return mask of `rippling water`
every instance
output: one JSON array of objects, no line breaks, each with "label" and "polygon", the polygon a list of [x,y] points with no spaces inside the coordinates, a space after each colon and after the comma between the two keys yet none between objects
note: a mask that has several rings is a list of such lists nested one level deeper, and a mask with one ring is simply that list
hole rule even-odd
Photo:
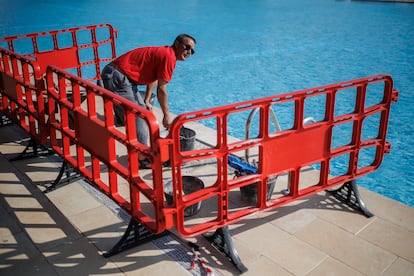
[{"label": "rippling water", "polygon": [[[69,3],[56,3],[57,1],[1,1],[0,22],[0,36],[33,32],[102,23],[109,23],[119,30],[117,45],[118,54],[138,46],[170,44],[178,33],[186,32],[197,37],[196,54],[187,61],[178,63],[174,77],[169,87],[171,111],[176,114],[287,92],[383,73],[390,74],[394,79],[396,88],[400,90],[399,102],[392,105],[388,139],[392,144],[391,154],[385,156],[384,162],[377,171],[358,180],[359,185],[414,207],[413,161],[414,77],[414,4],[403,4],[351,1],[313,0],[256,0],[214,0],[204,1],[198,0],[152,1],[134,0],[118,2],[101,0],[87,1],[74,0]],[[233,135],[239,135],[236,130]]]}]

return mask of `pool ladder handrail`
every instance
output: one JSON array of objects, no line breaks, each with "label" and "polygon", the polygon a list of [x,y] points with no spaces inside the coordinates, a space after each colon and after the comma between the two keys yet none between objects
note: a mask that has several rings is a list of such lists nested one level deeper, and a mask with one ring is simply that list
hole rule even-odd
[{"label": "pool ladder handrail", "polygon": [[[260,108],[258,107],[251,111],[246,122],[246,134],[245,139],[248,140],[250,135],[250,129],[251,121],[254,116]],[[272,109],[270,109],[271,113],[271,118],[276,128],[276,131],[280,131],[281,129],[281,128],[275,113]],[[245,160],[248,164],[249,162],[249,149],[246,149],[245,152]]]}]

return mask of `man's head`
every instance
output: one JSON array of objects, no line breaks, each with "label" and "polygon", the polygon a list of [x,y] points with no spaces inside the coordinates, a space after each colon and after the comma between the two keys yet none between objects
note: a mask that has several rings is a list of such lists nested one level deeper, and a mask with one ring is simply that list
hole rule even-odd
[{"label": "man's head", "polygon": [[176,38],[173,44],[173,46],[177,60],[186,60],[190,55],[194,54],[194,50],[196,42],[196,41],[192,36],[185,34],[181,34],[176,37]]}]

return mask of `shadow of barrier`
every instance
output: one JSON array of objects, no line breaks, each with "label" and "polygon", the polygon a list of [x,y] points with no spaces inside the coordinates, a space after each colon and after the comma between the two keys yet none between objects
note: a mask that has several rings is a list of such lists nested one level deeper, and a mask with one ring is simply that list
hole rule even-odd
[{"label": "shadow of barrier", "polygon": [[[257,212],[274,209],[280,206],[322,191],[329,191],[344,202],[367,216],[372,216],[360,197],[355,179],[374,171],[379,167],[385,154],[391,150],[386,138],[390,107],[398,98],[398,91],[394,90],[392,78],[387,75],[377,75],[350,81],[182,114],[176,117],[167,136],[161,138],[159,125],[153,113],[83,78],[57,66],[39,66],[35,61],[1,48],[1,112],[25,130],[37,142],[50,148],[63,159],[63,167],[72,168],[131,215],[131,220],[124,235],[117,244],[103,255],[107,257],[167,233],[174,226],[182,237],[192,237],[202,235],[241,271],[247,270],[233,245],[228,226]],[[190,126],[206,125],[213,129],[210,140],[194,147],[195,132],[183,133]],[[232,139],[230,130],[251,119],[257,114],[252,124],[254,137],[247,135],[245,139]],[[145,121],[149,132],[149,145],[138,141],[136,125],[137,119]],[[115,124],[114,107],[123,109],[125,123],[122,127]],[[190,193],[186,189],[188,176],[202,184]],[[197,176],[189,176],[188,164],[197,164],[203,173]],[[151,169],[140,169],[138,160],[141,156],[151,160]],[[309,110],[318,110],[311,120],[307,120]],[[275,114],[282,114],[285,121],[278,122]],[[235,198],[241,192],[248,201]],[[163,166],[168,161],[168,178]],[[377,129],[374,136],[366,129]],[[40,68],[46,68],[45,76]],[[54,182],[52,189],[60,183]],[[40,83],[46,84],[46,91]],[[285,188],[278,192],[281,185]],[[251,157],[257,158],[250,162]]]}]

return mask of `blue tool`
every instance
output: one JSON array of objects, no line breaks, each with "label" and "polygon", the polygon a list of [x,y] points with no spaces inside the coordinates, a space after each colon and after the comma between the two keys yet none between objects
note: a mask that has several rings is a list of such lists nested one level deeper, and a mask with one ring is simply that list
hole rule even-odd
[{"label": "blue tool", "polygon": [[257,167],[253,166],[239,158],[235,156],[231,155],[229,155],[228,158],[228,164],[233,168],[237,170],[242,174],[253,174],[257,173]]}]

